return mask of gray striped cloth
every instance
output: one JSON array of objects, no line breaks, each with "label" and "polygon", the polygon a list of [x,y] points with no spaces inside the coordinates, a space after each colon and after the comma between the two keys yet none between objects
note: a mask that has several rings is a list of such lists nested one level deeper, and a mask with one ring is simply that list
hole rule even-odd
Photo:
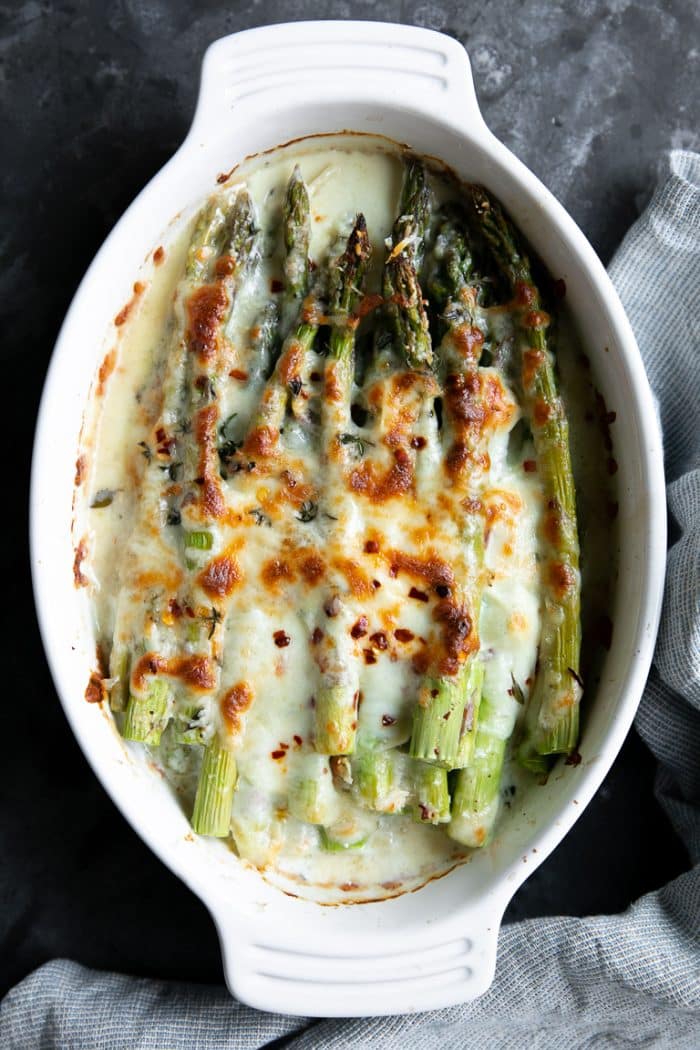
[{"label": "gray striped cloth", "polygon": [[284,1045],[295,1048],[375,1048],[403,1050],[459,1050],[466,1046],[504,1050],[636,1046],[697,1050],[700,1044],[700,606],[700,156],[676,150],[646,212],[628,233],[609,270],[634,326],[658,403],[664,430],[669,509],[680,535],[670,550],[663,617],[654,666],[636,720],[637,729],[659,761],[657,788],[660,801],[686,845],[694,868],[616,916],[535,919],[505,927],[500,936],[496,978],[489,992],[475,1003],[416,1016],[317,1021],[261,1013],[232,1001],[223,988],[189,986],[96,972],[62,959],[43,966],[10,991],[0,1007],[0,1050],[213,1050],[255,1048],[285,1036]]}]

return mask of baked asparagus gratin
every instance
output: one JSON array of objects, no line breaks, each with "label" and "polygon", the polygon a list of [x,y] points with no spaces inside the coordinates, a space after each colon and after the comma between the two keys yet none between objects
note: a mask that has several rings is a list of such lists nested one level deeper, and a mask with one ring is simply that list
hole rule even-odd
[{"label": "baked asparagus gratin", "polygon": [[98,453],[91,507],[104,524],[96,560],[98,629],[108,656],[106,687],[123,739],[145,746],[176,787],[195,833],[227,839],[242,859],[313,884],[331,880],[353,888],[381,884],[385,895],[446,869],[489,841],[512,776],[543,777],[559,755],[576,755],[582,689],[579,549],[576,500],[567,421],[549,338],[551,286],[535,276],[521,235],[495,197],[410,153],[355,146],[352,177],[342,179],[342,151],[325,146],[290,159],[283,149],[248,173],[241,168],[206,202],[164,264],[170,268],[140,352],[140,374],[128,374],[131,424],[119,435],[123,479],[108,485],[110,452]]}]

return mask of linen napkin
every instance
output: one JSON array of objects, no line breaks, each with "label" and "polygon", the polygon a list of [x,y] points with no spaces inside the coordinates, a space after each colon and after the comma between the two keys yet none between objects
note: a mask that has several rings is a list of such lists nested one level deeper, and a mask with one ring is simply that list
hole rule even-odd
[{"label": "linen napkin", "polygon": [[647,211],[630,230],[609,269],[635,330],[660,412],[664,432],[668,506],[678,537],[670,548],[662,622],[653,667],[636,720],[637,729],[658,760],[657,794],[695,866],[663,888],[643,897],[620,915],[586,918],[560,917],[530,920],[505,927],[500,934],[496,978],[490,990],[476,1002],[427,1014],[385,1018],[312,1021],[262,1013],[233,1001],[224,989],[155,981],[93,971],[63,959],[45,964],[14,988],[0,1006],[0,1050],[241,1050],[261,1047],[274,1040],[295,1050],[356,1048],[390,1050],[461,1050],[466,1046],[503,1050],[637,1046],[694,1050],[700,1047],[700,155],[674,150]]}]

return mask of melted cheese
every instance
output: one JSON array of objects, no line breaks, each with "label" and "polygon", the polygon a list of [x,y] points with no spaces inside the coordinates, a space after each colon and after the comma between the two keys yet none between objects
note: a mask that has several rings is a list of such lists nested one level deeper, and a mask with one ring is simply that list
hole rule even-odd
[{"label": "melted cheese", "polygon": [[[190,719],[205,740],[222,731],[235,752],[239,778],[232,813],[233,840],[241,857],[263,870],[283,875],[309,896],[322,896],[323,887],[345,886],[352,899],[377,898],[419,885],[463,859],[465,852],[438,827],[416,824],[408,817],[364,811],[338,784],[329,759],[313,750],[314,698],[320,683],[350,674],[358,695],[358,738],[384,749],[407,742],[422,675],[451,658],[435,615],[441,574],[451,574],[457,590],[475,574],[472,552],[463,542],[465,508],[473,475],[447,467],[448,425],[439,433],[432,401],[441,392],[435,379],[389,368],[380,356],[353,396],[371,415],[361,429],[323,394],[329,362],[314,350],[284,364],[297,383],[291,413],[271,451],[255,432],[265,380],[255,343],[255,326],[282,270],[279,233],[283,187],[297,162],[310,189],[312,208],[311,257],[322,261],[357,211],[363,210],[375,252],[368,287],[376,290],[402,174],[396,152],[370,140],[310,141],[293,153],[283,149],[240,167],[223,193],[232,193],[244,180],[257,206],[264,237],[259,265],[237,299],[215,362],[217,385],[213,414],[203,407],[189,423],[208,450],[194,463],[186,438],[176,438],[186,455],[174,468],[168,442],[183,422],[175,412],[161,414],[162,385],[179,381],[171,314],[176,294],[175,318],[186,324],[182,273],[189,228],[168,242],[165,263],[149,270],[149,285],[118,346],[118,365],[96,425],[97,445],[89,495],[106,488],[115,492],[110,506],[90,511],[96,621],[107,648],[114,635],[111,672],[119,676],[127,651],[147,662],[156,652],[172,683],[173,707],[194,696]],[[519,416],[515,394],[494,370],[480,370],[495,408],[490,414],[478,490],[488,521],[479,656],[485,663],[485,692],[498,709],[503,738],[510,736],[521,708],[513,694],[513,678],[527,695],[534,673],[539,632],[538,526],[542,510],[537,473],[522,469],[533,449],[512,447],[511,434]],[[290,796],[305,777],[319,784],[319,814],[366,842],[362,848],[333,852],[320,849],[319,828],[296,818]],[[202,749],[176,743],[171,727],[164,735],[157,759],[190,807]],[[220,479],[215,447],[223,424],[227,437],[244,443],[237,472]],[[167,524],[174,504],[209,472],[218,499],[184,501],[178,525]],[[334,444],[335,462],[324,459],[318,434],[324,425],[352,437]],[[210,547],[183,547],[185,531],[208,531]],[[265,402],[270,414],[276,412],[274,389]],[[308,426],[309,407],[317,413],[319,426]],[[393,804],[400,809],[405,795],[399,785]],[[438,196],[451,190],[436,181]]]}]

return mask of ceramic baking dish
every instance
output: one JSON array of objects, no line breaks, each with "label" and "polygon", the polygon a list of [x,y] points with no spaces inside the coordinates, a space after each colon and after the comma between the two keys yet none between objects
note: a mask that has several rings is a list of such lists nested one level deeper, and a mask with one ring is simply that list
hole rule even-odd
[{"label": "ceramic baking dish", "polygon": [[[236,997],[259,1008],[303,1015],[369,1015],[420,1011],[457,1003],[482,994],[493,980],[501,915],[516,889],[556,846],[586,806],[614,760],[630,727],[650,664],[659,615],[664,572],[665,520],[661,441],[654,406],[634,337],[616,294],[598,258],[574,222],[540,182],[487,129],[478,108],[467,54],[455,40],[433,32],[405,26],[351,21],[299,23],[256,29],[219,40],[207,50],[194,124],[179,151],[132,204],[103,245],[80,286],[62,328],[49,369],[36,433],[31,496],[31,552],[36,602],[43,639],[56,686],[75,735],[103,785],[142,838],[208,906],[219,932],[228,986]],[[545,787],[536,786],[505,817],[492,844],[450,874],[396,900],[330,908],[286,895],[240,863],[224,843],[195,837],[166,783],[148,766],[141,749],[121,742],[106,711],[84,701],[85,686],[94,663],[94,638],[86,592],[74,588],[71,526],[75,466],[81,423],[106,332],[129,294],[140,265],[179,213],[191,208],[214,189],[216,176],[248,155],[304,135],[350,129],[383,134],[446,161],[463,177],[484,184],[501,199],[552,273],[566,281],[567,298],[607,405],[616,410],[615,456],[619,466],[619,571],[612,608],[613,638],[597,689],[585,697],[580,766],[557,766]]]}]

